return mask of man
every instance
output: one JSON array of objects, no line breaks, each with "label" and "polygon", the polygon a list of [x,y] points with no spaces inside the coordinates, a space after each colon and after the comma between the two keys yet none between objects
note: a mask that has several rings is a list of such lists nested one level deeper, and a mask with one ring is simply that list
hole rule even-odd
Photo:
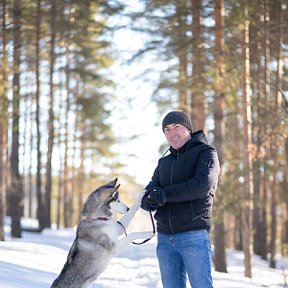
[{"label": "man", "polygon": [[155,216],[157,223],[157,256],[159,263],[162,283],[164,288],[186,288],[186,274],[193,288],[213,288],[211,273],[211,246],[208,233],[211,227],[212,204],[220,172],[220,167],[216,150],[208,144],[203,131],[197,131],[193,133],[192,123],[188,116],[182,111],[171,111],[163,118],[162,128],[170,147],[170,154],[160,159],[150,182],[146,187],[147,191],[143,198],[141,207],[148,211],[156,211]]}]

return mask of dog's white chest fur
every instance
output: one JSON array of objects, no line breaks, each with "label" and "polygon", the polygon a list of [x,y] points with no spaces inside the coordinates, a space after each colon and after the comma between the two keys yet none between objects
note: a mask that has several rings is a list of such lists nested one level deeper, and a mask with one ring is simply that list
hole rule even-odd
[{"label": "dog's white chest fur", "polygon": [[116,242],[118,238],[117,222],[113,219],[109,219],[111,220],[103,221],[103,222],[101,226],[101,231],[104,235],[105,234],[110,237],[112,241]]}]

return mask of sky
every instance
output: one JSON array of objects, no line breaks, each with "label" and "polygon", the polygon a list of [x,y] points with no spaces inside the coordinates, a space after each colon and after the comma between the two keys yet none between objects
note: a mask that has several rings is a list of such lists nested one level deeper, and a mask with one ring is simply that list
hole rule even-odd
[{"label": "sky", "polygon": [[[150,80],[139,75],[148,67],[152,69],[157,63],[153,63],[153,59],[148,55],[140,60],[135,61],[128,64],[127,60],[142,47],[146,40],[145,35],[134,32],[127,28],[123,28],[115,32],[113,39],[115,48],[118,52],[116,56],[116,60],[111,69],[112,76],[117,85],[114,92],[117,96],[117,100],[114,104],[112,122],[113,130],[117,136],[124,139],[120,142],[115,146],[119,159],[128,166],[124,170],[130,175],[134,175],[136,182],[143,185],[147,185],[157,164],[157,161],[160,156],[159,152],[159,148],[166,140],[161,128],[161,123],[163,116],[159,116],[156,105],[151,101],[151,97],[154,87],[153,81],[160,75],[154,74],[149,75]],[[127,2],[132,10],[139,9],[139,5],[134,4],[138,1]],[[115,23],[128,24],[123,20],[115,19]],[[139,136],[131,141],[124,138],[132,136]],[[127,159],[128,153],[136,155]]]},{"label": "sky", "polygon": [[[75,228],[58,230],[54,229],[45,229],[41,234],[24,232],[22,239],[10,239],[10,227],[5,225],[6,241],[0,243],[0,288],[48,288],[59,274],[66,260],[67,255],[75,236]],[[156,241],[155,236],[151,241],[139,246],[130,244],[127,249],[112,259],[106,270],[100,276],[91,286],[96,288],[121,288],[125,287],[138,288],[162,288],[158,264],[155,251]],[[257,256],[253,256],[252,265],[252,270],[253,278],[251,279],[244,277],[244,270],[243,266],[244,256],[242,252],[231,250],[227,250],[228,273],[223,273],[215,272],[214,267],[212,273],[214,284],[214,288],[254,288],[267,287],[271,288],[284,287],[285,276],[288,276],[288,261],[283,259],[277,259],[277,265],[278,269],[272,269],[268,268],[268,262],[263,261]],[[149,219],[148,215],[142,215],[143,212],[136,212],[139,213],[133,221],[130,231],[139,231],[143,229],[148,229],[149,225],[143,228],[143,221],[138,221],[139,217]],[[22,219],[24,226],[32,227],[37,225],[36,221],[29,219]],[[6,219],[7,225],[10,219]]]}]

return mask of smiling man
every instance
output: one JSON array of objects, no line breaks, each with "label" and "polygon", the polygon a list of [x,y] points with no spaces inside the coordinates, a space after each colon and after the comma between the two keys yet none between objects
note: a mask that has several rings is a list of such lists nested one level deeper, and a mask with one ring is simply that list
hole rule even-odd
[{"label": "smiling man", "polygon": [[211,272],[211,247],[209,233],[211,226],[212,206],[220,172],[220,167],[216,149],[209,145],[202,130],[194,132],[191,121],[187,114],[179,110],[169,112],[162,121],[162,128],[170,147],[170,153],[160,159],[150,182],[146,187],[147,191],[143,198],[141,207],[148,211],[156,211],[155,216],[157,223],[157,256],[159,263],[162,283],[164,288],[185,288],[187,275],[192,288],[213,288]]}]

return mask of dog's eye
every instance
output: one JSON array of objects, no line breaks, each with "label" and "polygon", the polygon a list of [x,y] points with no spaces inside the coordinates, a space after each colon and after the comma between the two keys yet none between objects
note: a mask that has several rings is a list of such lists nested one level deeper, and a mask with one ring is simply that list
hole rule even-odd
[{"label": "dog's eye", "polygon": [[108,203],[115,202],[117,202],[119,197],[118,194],[118,192],[116,192],[112,195],[111,195],[109,200]]},{"label": "dog's eye", "polygon": [[119,196],[118,193],[119,192],[115,192],[113,196],[113,201],[118,201]]}]

